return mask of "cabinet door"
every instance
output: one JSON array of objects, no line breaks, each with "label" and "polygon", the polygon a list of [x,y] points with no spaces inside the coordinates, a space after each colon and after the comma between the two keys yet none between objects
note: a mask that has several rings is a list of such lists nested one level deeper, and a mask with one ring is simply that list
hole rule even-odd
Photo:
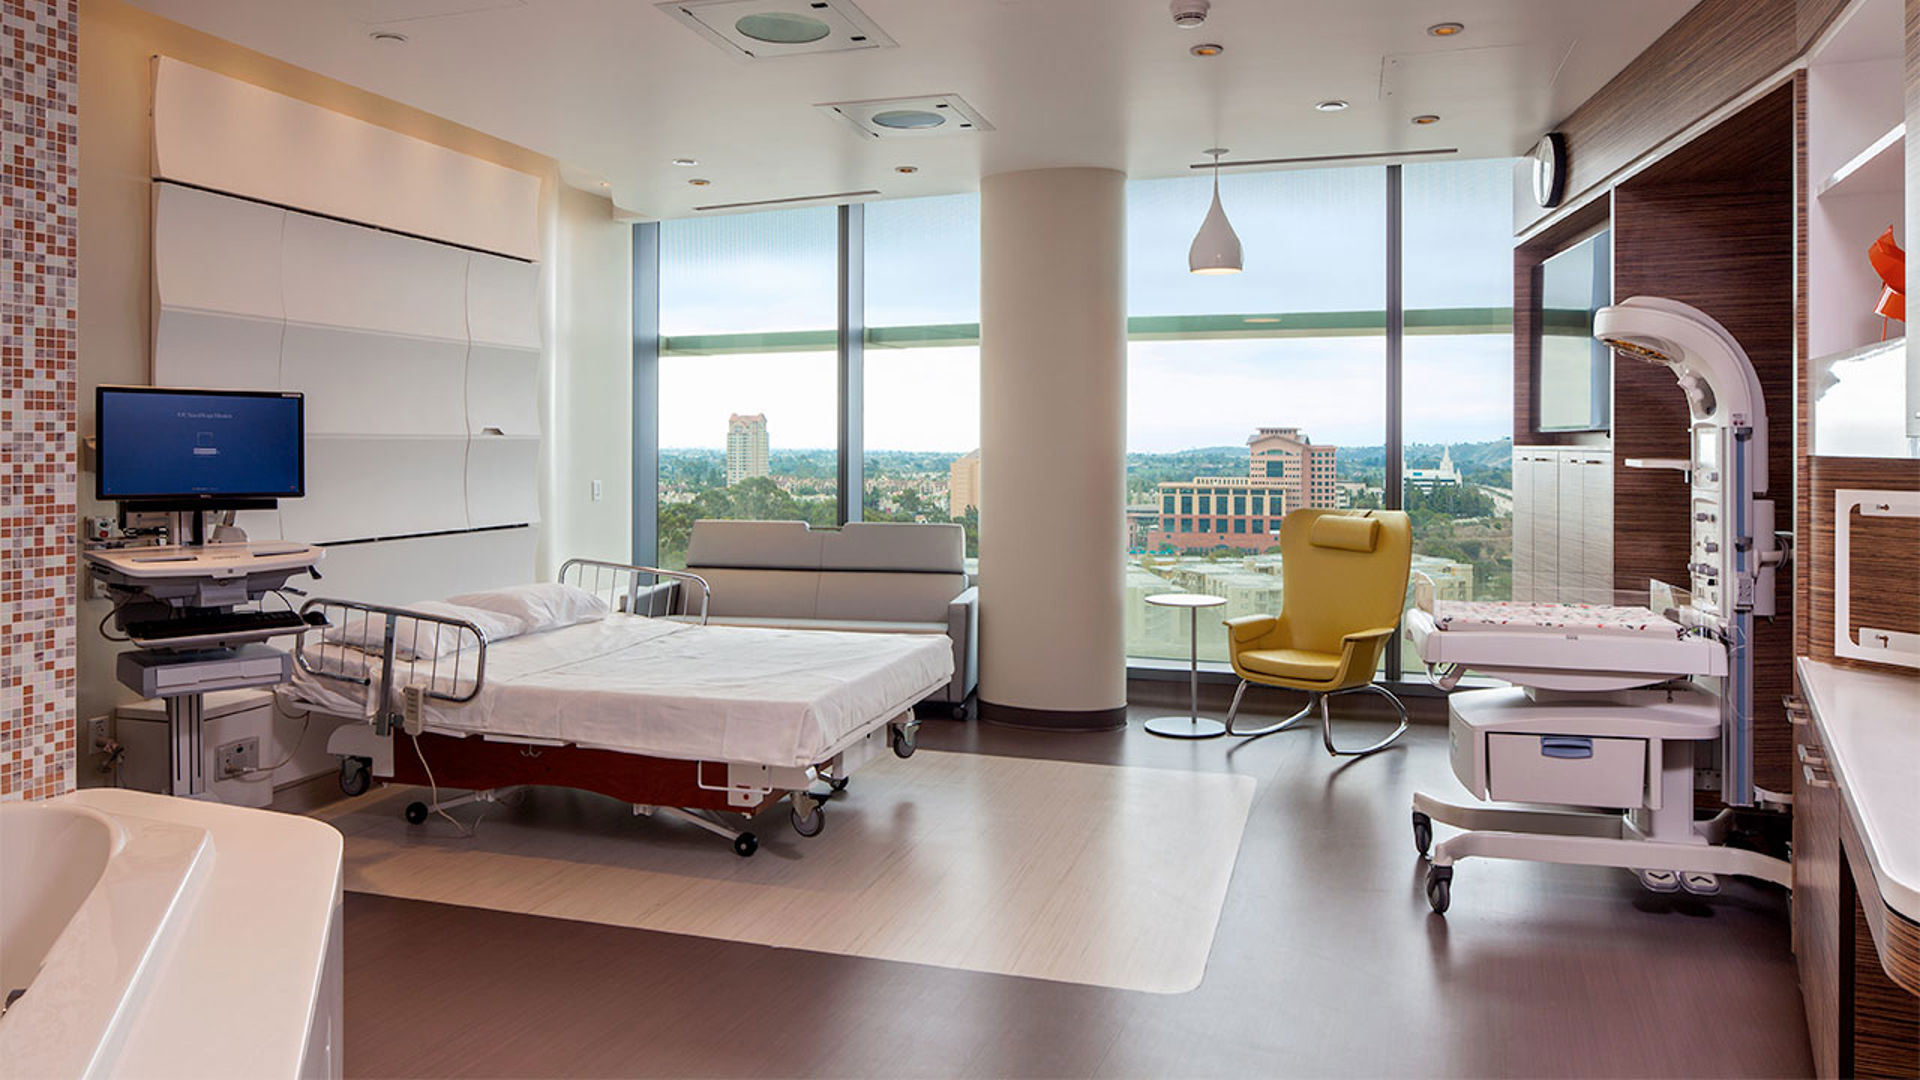
[{"label": "cabinet door", "polygon": [[1796,759],[1794,778],[1793,851],[1793,939],[1816,1074],[1823,1079],[1840,1076],[1840,1048],[1843,1024],[1840,995],[1840,850],[1838,793],[1825,766],[1825,756],[1816,731],[1802,706],[1790,711],[1794,721]]}]

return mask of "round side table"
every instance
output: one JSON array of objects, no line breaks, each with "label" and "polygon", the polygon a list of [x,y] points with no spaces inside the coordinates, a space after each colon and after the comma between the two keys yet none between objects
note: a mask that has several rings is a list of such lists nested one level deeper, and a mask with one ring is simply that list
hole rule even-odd
[{"label": "round side table", "polygon": [[1145,730],[1155,735],[1172,738],[1199,739],[1218,737],[1226,732],[1226,726],[1219,721],[1199,717],[1197,699],[1197,622],[1199,609],[1224,605],[1226,598],[1210,595],[1170,593],[1146,596],[1146,603],[1157,606],[1188,609],[1190,613],[1190,714],[1185,716],[1161,716],[1145,721]]}]

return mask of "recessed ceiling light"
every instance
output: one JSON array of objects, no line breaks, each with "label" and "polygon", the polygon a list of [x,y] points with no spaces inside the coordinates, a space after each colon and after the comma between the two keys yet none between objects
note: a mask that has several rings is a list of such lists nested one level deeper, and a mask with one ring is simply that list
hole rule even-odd
[{"label": "recessed ceiling light", "polygon": [[762,12],[743,16],[735,22],[734,29],[743,36],[765,43],[784,45],[799,45],[818,41],[831,34],[831,27],[824,21],[807,15],[779,12]]},{"label": "recessed ceiling light", "polygon": [[693,167],[699,163],[696,159],[688,157],[673,158],[671,163],[675,166],[682,167]]},{"label": "recessed ceiling light", "polygon": [[603,188],[609,188],[611,184],[607,181],[601,180],[603,181],[599,181],[599,186]]},{"label": "recessed ceiling light", "polygon": [[942,126],[946,121],[946,117],[936,112],[913,109],[894,109],[875,113],[869,118],[873,124],[895,130],[918,130]]},{"label": "recessed ceiling light", "polygon": [[711,181],[705,178],[692,178],[687,181],[691,186],[702,187],[710,185]]},{"label": "recessed ceiling light", "polygon": [[918,166],[908,165],[895,166],[895,172],[901,174],[913,174],[919,171]]},{"label": "recessed ceiling light", "polygon": [[1411,122],[1416,125],[1423,126],[1430,125],[1438,122],[1442,118],[1435,114],[1422,114],[1411,117]]},{"label": "recessed ceiling light", "polygon": [[1450,37],[1462,33],[1465,29],[1464,24],[1457,22],[1442,22],[1428,27],[1426,32],[1431,36],[1440,37]]},{"label": "recessed ceiling light", "polygon": [[1192,46],[1189,51],[1194,56],[1206,58],[1218,56],[1224,52],[1224,46],[1216,43],[1203,43]]},{"label": "recessed ceiling light", "polygon": [[376,30],[369,33],[369,37],[373,40],[385,44],[396,44],[405,43],[409,38],[404,34],[386,30]]},{"label": "recessed ceiling light", "polygon": [[1349,102],[1343,99],[1328,99],[1317,102],[1313,107],[1317,110],[1323,112],[1337,112],[1349,108]]}]

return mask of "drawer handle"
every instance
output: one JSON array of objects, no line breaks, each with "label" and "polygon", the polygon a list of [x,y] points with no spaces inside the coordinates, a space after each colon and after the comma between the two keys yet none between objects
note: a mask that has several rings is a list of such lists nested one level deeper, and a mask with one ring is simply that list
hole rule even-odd
[{"label": "drawer handle", "polygon": [[1831,779],[1821,779],[1816,776],[1813,764],[1805,764],[1802,768],[1805,781],[1810,787],[1818,789],[1828,789],[1836,786]]},{"label": "drawer handle", "polygon": [[1782,704],[1791,723],[1796,726],[1805,726],[1810,720],[1810,714],[1804,700],[1796,697],[1788,696],[1782,698]]},{"label": "drawer handle", "polygon": [[1796,746],[1796,757],[1804,765],[1816,765],[1824,767],[1828,764],[1823,753],[1817,750],[1810,749],[1809,744],[1801,743]]},{"label": "drawer handle", "polygon": [[1547,736],[1540,738],[1541,754],[1546,757],[1561,759],[1590,759],[1593,754],[1592,739],[1588,737]]}]

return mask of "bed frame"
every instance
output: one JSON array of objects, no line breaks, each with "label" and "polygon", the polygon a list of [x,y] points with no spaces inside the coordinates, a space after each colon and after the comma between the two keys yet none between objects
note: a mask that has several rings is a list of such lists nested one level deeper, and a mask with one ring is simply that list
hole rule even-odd
[{"label": "bed frame", "polygon": [[[368,651],[326,640],[320,629],[301,635],[296,644],[296,662],[310,675],[358,687],[368,722],[341,726],[329,740],[329,750],[341,757],[340,786],[349,797],[365,793],[375,780],[424,786],[433,793],[430,801],[411,802],[404,813],[409,823],[422,824],[429,815],[475,801],[492,802],[511,789],[526,786],[555,786],[595,792],[628,802],[636,814],[673,816],[730,840],[737,855],[750,856],[759,848],[756,834],[730,825],[727,815],[752,816],[784,798],[789,801],[791,826],[802,836],[817,836],[825,826],[825,802],[844,792],[853,770],[889,749],[903,759],[915,752],[918,723],[910,704],[900,716],[875,726],[829,759],[804,768],[664,758],[556,741],[481,735],[456,736],[422,730],[420,720],[426,699],[458,704],[472,701],[484,687],[488,642],[479,627],[462,619],[355,601],[315,598],[302,605],[303,614],[324,616],[326,628],[354,625],[380,629],[378,684],[367,672]],[[705,626],[711,589],[697,574],[577,558],[562,565],[559,580],[602,596],[612,611],[645,617],[666,617],[676,609],[675,590],[700,591],[698,623]],[[459,648],[444,656],[401,658],[402,632],[416,644],[421,635],[457,634]],[[468,794],[441,798],[442,788],[464,789]]]}]

